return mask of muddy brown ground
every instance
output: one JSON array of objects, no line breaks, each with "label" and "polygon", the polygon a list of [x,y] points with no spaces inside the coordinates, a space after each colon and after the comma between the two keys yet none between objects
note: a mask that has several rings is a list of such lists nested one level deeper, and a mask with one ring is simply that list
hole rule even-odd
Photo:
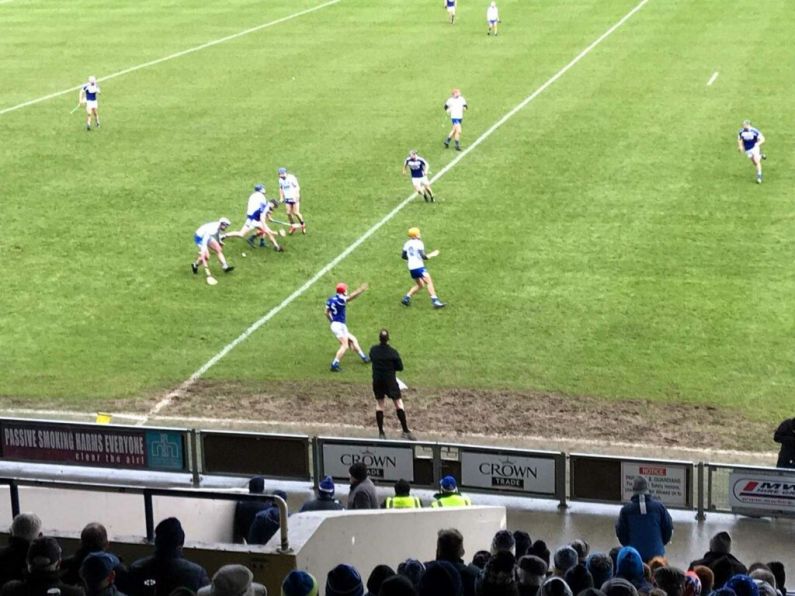
[{"label": "muddy brown ground", "polygon": [[[778,421],[762,422],[746,418],[737,410],[712,406],[664,403],[634,399],[615,401],[582,396],[574,397],[540,392],[463,389],[413,388],[404,394],[410,425],[419,437],[455,439],[478,437],[521,445],[532,441],[534,447],[564,448],[568,451],[591,444],[618,448],[607,450],[640,456],[675,455],[677,450],[713,451],[720,450],[755,452],[764,459],[778,449],[771,436]],[[339,383],[297,382],[272,382],[254,387],[235,382],[201,381],[176,399],[163,413],[172,416],[219,418],[259,421],[278,427],[280,422],[301,432],[320,432],[325,428],[355,430],[346,434],[372,436],[374,432],[374,401],[367,385]],[[388,403],[387,424],[392,437],[396,437],[399,427]],[[754,463],[765,463],[754,456]]]}]

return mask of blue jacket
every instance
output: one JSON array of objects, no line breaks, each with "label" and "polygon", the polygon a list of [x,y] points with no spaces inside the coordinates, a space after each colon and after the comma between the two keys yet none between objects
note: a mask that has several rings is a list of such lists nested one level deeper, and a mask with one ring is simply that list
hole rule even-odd
[{"label": "blue jacket", "polygon": [[[622,507],[615,527],[618,540],[624,546],[631,546],[637,549],[643,561],[647,561],[656,556],[665,556],[665,545],[669,543],[672,535],[673,529],[672,519],[665,506],[659,501],[654,499],[648,495],[634,495],[630,502]],[[641,496],[645,498],[645,513],[641,511],[640,500]]]}]

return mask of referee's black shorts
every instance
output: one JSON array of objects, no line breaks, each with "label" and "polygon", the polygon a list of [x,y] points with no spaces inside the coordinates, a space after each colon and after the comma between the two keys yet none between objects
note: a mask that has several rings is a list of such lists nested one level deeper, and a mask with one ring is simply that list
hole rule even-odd
[{"label": "referee's black shorts", "polygon": [[393,400],[401,399],[401,392],[396,380],[373,380],[373,391],[375,399],[380,400],[387,397]]}]

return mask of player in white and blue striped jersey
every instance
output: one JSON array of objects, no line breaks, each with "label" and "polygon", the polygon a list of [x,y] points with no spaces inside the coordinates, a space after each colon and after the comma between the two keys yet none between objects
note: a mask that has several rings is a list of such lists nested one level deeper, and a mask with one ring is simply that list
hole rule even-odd
[{"label": "player in white and blue striped jersey", "polygon": [[98,114],[98,97],[100,93],[100,89],[97,83],[96,77],[90,76],[87,83],[82,86],[79,93],[79,99],[78,104],[85,105],[87,114],[86,128],[87,132],[91,130],[91,120],[93,115],[97,129],[101,126]]},{"label": "player in white and blue striped jersey", "polygon": [[434,196],[428,179],[429,167],[427,160],[417,154],[416,150],[411,150],[408,157],[404,160],[403,171],[404,176],[410,172],[413,186],[416,192],[422,196],[426,202],[434,202]]},{"label": "player in white and blue striped jersey", "polygon": [[228,233],[226,237],[237,237],[244,238],[253,232],[252,236],[247,239],[248,245],[255,249],[255,240],[259,236],[261,248],[265,246],[265,238],[268,238],[277,252],[283,252],[283,248],[277,242],[275,233],[267,224],[272,212],[278,205],[278,201],[266,199],[264,184],[257,184],[248,199],[245,222],[240,231]]},{"label": "player in white and blue striped jersey", "polygon": [[444,0],[444,6],[447,10],[451,25],[454,24],[456,14],[457,0]]},{"label": "player in white and blue striped jersey", "polygon": [[227,218],[223,217],[217,221],[209,222],[201,226],[195,231],[194,238],[194,242],[198,250],[198,255],[196,260],[191,264],[191,268],[194,274],[198,273],[199,266],[202,266],[208,279],[215,283],[209,268],[210,249],[216,253],[217,257],[221,264],[224,272],[228,273],[234,270],[234,267],[229,265],[225,258],[222,248],[223,244],[223,233],[231,224]]},{"label": "player in white and blue striped jersey", "polygon": [[331,372],[337,372],[341,371],[340,362],[349,347],[355,350],[364,363],[369,363],[369,358],[362,350],[357,339],[348,329],[346,315],[347,303],[355,299],[368,289],[368,285],[364,284],[349,295],[347,292],[348,288],[347,284],[341,282],[336,285],[336,293],[325,302],[325,314],[330,323],[330,329],[340,344],[330,367]]},{"label": "player in white and blue striped jersey", "polygon": [[750,120],[745,120],[742,127],[739,131],[737,139],[738,150],[746,155],[752,162],[756,169],[756,180],[758,184],[762,184],[762,166],[761,161],[767,157],[762,153],[761,148],[765,141],[765,138],[761,131],[751,125]]},{"label": "player in white and blue striped jersey", "polygon": [[424,244],[421,239],[420,228],[413,227],[408,230],[409,240],[405,242],[401,256],[407,262],[409,273],[414,283],[400,302],[405,306],[410,306],[412,297],[420,290],[427,286],[431,299],[432,304],[434,308],[442,308],[446,305],[437,296],[432,278],[425,267],[425,261],[439,255],[439,250],[426,254]]}]

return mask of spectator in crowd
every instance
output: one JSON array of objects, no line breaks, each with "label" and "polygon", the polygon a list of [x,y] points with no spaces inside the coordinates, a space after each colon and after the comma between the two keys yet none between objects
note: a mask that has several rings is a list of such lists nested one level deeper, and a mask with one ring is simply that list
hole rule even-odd
[{"label": "spectator in crowd", "polygon": [[281,586],[281,596],[318,596],[318,585],[315,577],[303,570],[293,570],[284,579]]},{"label": "spectator in crowd", "polygon": [[482,571],[485,567],[486,564],[491,557],[491,553],[485,550],[481,550],[476,552],[473,556],[472,561],[472,565],[476,567]]},{"label": "spectator in crowd", "polygon": [[462,596],[462,582],[460,574],[454,565],[448,561],[442,560],[429,562],[426,566],[426,571],[420,583],[419,596]]},{"label": "spectator in crowd", "polygon": [[666,557],[660,556],[656,556],[651,558],[648,562],[649,567],[651,572],[653,572],[660,567],[664,567],[668,566],[668,562]]},{"label": "spectator in crowd", "polygon": [[547,579],[543,584],[540,592],[542,596],[573,596],[571,589],[561,577],[556,575]]},{"label": "spectator in crowd", "polygon": [[567,571],[578,563],[578,556],[576,551],[570,546],[566,545],[559,548],[555,551],[553,561],[554,563],[553,574],[559,577],[563,578]]},{"label": "spectator in crowd", "polygon": [[481,570],[477,567],[473,565],[468,565],[464,562],[463,558],[465,554],[463,534],[455,529],[441,529],[437,535],[436,562],[442,561],[451,564],[458,574],[460,583],[462,584],[463,596],[474,596],[475,592],[476,581],[481,574]]},{"label": "spectator in crowd", "polygon": [[659,501],[650,497],[647,479],[639,475],[633,482],[633,495],[630,502],[624,505],[621,510],[616,525],[616,535],[622,546],[633,546],[640,554],[643,561],[647,561],[656,556],[663,556],[665,552],[665,545],[669,543],[672,536],[673,528],[672,519],[665,506]]},{"label": "spectator in crowd", "polygon": [[545,581],[548,569],[547,564],[540,558],[534,555],[525,555],[518,560],[517,576],[518,580],[518,590],[520,596],[537,596],[541,587]]},{"label": "spectator in crowd", "polygon": [[774,441],[781,444],[781,446],[776,465],[779,468],[795,468],[795,418],[791,418],[783,421],[778,427],[774,434]]},{"label": "spectator in crowd", "polygon": [[643,562],[639,553],[634,547],[624,547],[618,552],[615,570],[616,577],[620,577],[625,579],[631,583],[639,592],[648,594],[653,586],[645,578],[643,572]]},{"label": "spectator in crowd", "polygon": [[756,583],[760,593],[760,595],[769,596],[778,596],[778,592],[776,588],[776,581],[774,575],[766,565],[759,563],[757,564],[762,566],[754,569],[754,565],[750,567],[749,575]]},{"label": "spectator in crowd", "polygon": [[[233,539],[235,543],[240,543],[247,539],[248,533],[256,515],[260,512],[269,508],[274,505],[273,499],[269,497],[263,497],[262,500],[252,500],[238,501],[236,504],[233,525]],[[254,495],[259,494],[264,494],[265,490],[264,478],[260,476],[255,476],[249,480],[248,488],[250,494]],[[284,491],[273,491],[273,493],[278,495],[286,501],[288,497]]]},{"label": "spectator in crowd", "polygon": [[510,550],[498,550],[487,563],[482,574],[478,579],[476,583],[476,592],[477,596],[519,596],[518,586],[516,581],[515,564],[515,559]]},{"label": "spectator in crowd", "polygon": [[279,531],[280,525],[280,512],[277,506],[273,505],[271,507],[256,514],[249,530],[246,543],[254,545],[266,545],[274,535]]},{"label": "spectator in crowd", "polygon": [[125,596],[116,588],[116,570],[121,568],[121,563],[117,556],[110,553],[99,550],[87,554],[82,558],[77,577],[82,580],[87,596]]},{"label": "spectator in crowd", "polygon": [[366,465],[362,462],[356,462],[349,467],[350,482],[351,482],[348,498],[348,509],[354,510],[361,509],[378,509],[378,504],[376,490],[368,475],[368,470]]},{"label": "spectator in crowd", "polygon": [[494,555],[499,552],[508,552],[513,555],[515,554],[515,540],[513,534],[507,530],[498,530],[495,534],[492,540],[491,549],[491,554]]},{"label": "spectator in crowd", "polygon": [[434,499],[431,506],[435,508],[442,507],[454,507],[469,506],[472,504],[470,498],[459,493],[456,480],[453,476],[449,475],[441,479],[440,484],[440,492],[434,494]]},{"label": "spectator in crowd", "polygon": [[532,545],[532,541],[530,535],[526,532],[521,530],[513,531],[513,535],[515,544],[515,556],[518,561],[523,556],[527,555],[529,549]]},{"label": "spectator in crowd", "polygon": [[780,561],[767,562],[768,567],[774,575],[776,582],[775,586],[781,593],[781,594],[786,596],[787,592],[786,585],[786,574],[784,566]]},{"label": "spectator in crowd", "polygon": [[714,535],[711,539],[709,545],[709,549],[701,559],[691,562],[689,568],[693,569],[697,566],[705,566],[711,569],[714,575],[714,588],[722,588],[726,581],[734,575],[747,573],[747,569],[731,552],[731,546],[732,542],[731,537],[728,532],[722,531]]},{"label": "spectator in crowd", "polygon": [[602,584],[613,577],[613,562],[609,555],[602,553],[592,553],[586,560],[586,567],[593,577],[595,587],[601,588]]},{"label": "spectator in crowd", "polygon": [[205,568],[184,558],[182,552],[186,535],[178,518],[170,517],[161,521],[155,528],[154,554],[140,559],[129,565],[128,580],[121,589],[131,596],[152,596],[144,583],[148,580],[155,580],[155,596],[169,596],[173,590],[179,587],[185,587],[195,591],[209,584],[210,579]]},{"label": "spectator in crowd", "polygon": [[686,583],[686,578],[684,572],[677,568],[668,566],[670,567],[661,567],[654,571],[654,581],[655,585],[666,592],[667,596],[683,596]]},{"label": "spectator in crowd", "polygon": [[378,596],[417,596],[418,592],[416,586],[407,577],[397,574],[386,579],[382,585]]},{"label": "spectator in crowd", "polygon": [[201,588],[197,591],[197,596],[267,596],[267,591],[264,585],[253,582],[253,574],[248,568],[243,565],[237,564],[229,564],[219,568],[217,572],[213,575],[211,584]]},{"label": "spectator in crowd", "polygon": [[528,554],[531,554],[537,556],[543,560],[547,565],[549,567],[551,559],[551,554],[546,544],[543,540],[536,540],[528,551]]},{"label": "spectator in crowd", "polygon": [[588,556],[590,552],[590,546],[585,540],[581,539],[575,539],[570,546],[577,552],[578,558],[579,563],[584,563]]},{"label": "spectator in crowd", "polygon": [[39,517],[33,513],[20,513],[13,518],[8,539],[8,545],[0,550],[0,587],[11,580],[17,580],[22,579],[27,569],[27,553],[32,542],[41,535],[41,527],[42,523]]},{"label": "spectator in crowd", "polygon": [[757,586],[751,577],[746,574],[737,574],[729,579],[726,583],[726,587],[734,591],[737,596],[759,596],[759,591]]},{"label": "spectator in crowd", "polygon": [[394,497],[389,497],[385,500],[384,507],[388,509],[417,508],[421,508],[422,506],[419,498],[410,494],[411,486],[407,480],[403,479],[399,479],[394,486]]},{"label": "spectator in crowd", "polygon": [[701,596],[702,592],[702,586],[700,578],[693,570],[690,570],[685,573],[684,584],[684,596]]},{"label": "spectator in crowd", "polygon": [[638,591],[632,583],[625,579],[620,577],[613,577],[602,585],[601,589],[605,594],[607,596],[639,596]]},{"label": "spectator in crowd", "polygon": [[360,575],[356,568],[350,565],[344,564],[339,564],[327,573],[326,583],[325,596],[364,596],[364,586]]},{"label": "spectator in crowd", "polygon": [[703,565],[698,565],[692,568],[692,570],[698,577],[701,583],[702,589],[702,595],[707,596],[713,591],[714,579],[714,575],[711,569]]},{"label": "spectator in crowd", "polygon": [[425,572],[425,566],[420,560],[409,558],[399,564],[397,571],[398,574],[404,576],[409,579],[415,590],[418,591],[421,579]]},{"label": "spectator in crowd", "polygon": [[108,537],[106,528],[100,523],[93,522],[88,524],[82,529],[80,539],[80,544],[75,553],[68,557],[64,558],[61,564],[61,570],[62,580],[66,583],[72,585],[81,585],[81,581],[79,573],[80,567],[84,559],[91,553],[102,551],[106,551],[109,545]]},{"label": "spectator in crowd", "polygon": [[382,564],[374,567],[369,576],[366,585],[367,590],[366,594],[369,596],[378,596],[381,586],[386,579],[396,574],[394,570],[387,565]]},{"label": "spectator in crowd", "polygon": [[584,563],[579,563],[568,569],[564,575],[564,579],[571,589],[574,594],[578,594],[584,590],[595,587],[592,575],[588,571]]},{"label": "spectator in crowd", "polygon": [[46,596],[50,590],[55,589],[59,590],[61,596],[85,596],[82,588],[65,584],[60,579],[61,548],[55,538],[49,537],[38,537],[31,542],[26,558],[27,572],[22,579],[11,580],[4,585],[0,591],[0,596]]},{"label": "spectator in crowd", "polygon": [[316,498],[306,501],[302,506],[299,512],[332,510],[340,510],[344,509],[339,500],[335,498],[335,485],[331,476],[326,476],[319,482],[316,494]]}]

